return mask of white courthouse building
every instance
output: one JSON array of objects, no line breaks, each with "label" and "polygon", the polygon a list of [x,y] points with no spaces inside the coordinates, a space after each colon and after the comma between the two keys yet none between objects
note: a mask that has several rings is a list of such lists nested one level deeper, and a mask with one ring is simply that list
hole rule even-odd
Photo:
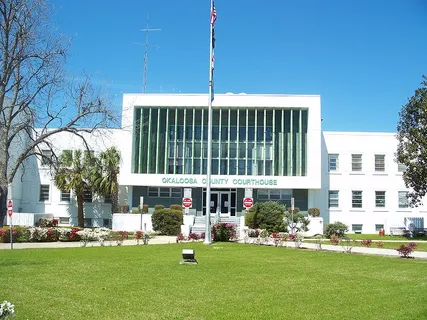
[{"label": "white courthouse building", "polygon": [[[243,197],[253,196],[254,202],[270,200],[277,201],[290,206],[291,197],[295,199],[295,206],[305,213],[312,207],[318,207],[325,223],[340,221],[346,223],[352,232],[374,233],[383,228],[387,233],[390,227],[404,227],[410,220],[422,228],[427,214],[427,207],[409,208],[406,196],[408,191],[403,182],[402,175],[404,167],[394,161],[397,143],[394,133],[323,132],[321,126],[321,97],[314,95],[281,95],[217,94],[213,103],[212,128],[212,151],[211,202],[209,206],[211,214],[223,218],[239,217],[245,214]],[[155,205],[181,204],[183,196],[191,193],[193,204],[188,215],[205,216],[208,121],[208,94],[125,94],[123,98],[122,129],[105,130],[87,138],[94,151],[100,151],[115,145],[121,152],[120,186],[119,204],[137,208],[142,198],[151,213]],[[46,213],[58,218],[62,225],[77,224],[76,202],[72,195],[56,190],[49,171],[38,159],[27,162],[23,176],[15,179],[11,191],[15,211],[31,213]],[[85,223],[89,226],[108,226],[111,221],[110,205],[107,199],[98,198],[87,193],[85,205]],[[66,134],[60,134],[55,137],[54,144],[58,151],[83,148],[82,142]]]}]

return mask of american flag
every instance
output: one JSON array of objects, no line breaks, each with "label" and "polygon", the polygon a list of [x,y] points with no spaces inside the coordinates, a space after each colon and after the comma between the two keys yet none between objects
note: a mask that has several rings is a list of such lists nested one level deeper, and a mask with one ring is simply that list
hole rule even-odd
[{"label": "american flag", "polygon": [[211,23],[213,26],[217,18],[216,7],[215,9],[214,1],[213,3],[211,15]]}]

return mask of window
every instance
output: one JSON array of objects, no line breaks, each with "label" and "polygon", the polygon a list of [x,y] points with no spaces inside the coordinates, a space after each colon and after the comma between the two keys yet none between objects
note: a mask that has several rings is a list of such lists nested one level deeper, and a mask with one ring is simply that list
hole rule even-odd
[{"label": "window", "polygon": [[355,208],[362,208],[362,191],[352,191],[352,207]]},{"label": "window", "polygon": [[385,156],[383,155],[375,155],[375,171],[382,172],[386,171],[385,170]]},{"label": "window", "polygon": [[43,166],[47,166],[51,163],[53,155],[53,152],[50,150],[41,150],[41,155],[42,153],[41,160],[41,165]]},{"label": "window", "polygon": [[92,194],[91,190],[86,189],[85,191],[84,189],[83,196],[83,201],[86,202],[92,202]]},{"label": "window", "polygon": [[109,195],[105,195],[104,198],[104,203],[112,203],[111,196]]},{"label": "window", "polygon": [[171,198],[182,198],[182,188],[165,188],[149,187],[148,190],[148,196],[151,197]]},{"label": "window", "polygon": [[406,191],[400,191],[399,190],[398,195],[399,208],[408,208],[409,204],[408,203],[408,192]]},{"label": "window", "polygon": [[40,188],[39,201],[48,201],[49,199],[49,194],[50,186],[48,185],[40,185]]},{"label": "window", "polygon": [[84,218],[84,226],[87,227],[92,227],[92,219],[90,218]]},{"label": "window", "polygon": [[339,191],[329,191],[329,208],[338,208],[339,206]]},{"label": "window", "polygon": [[385,191],[375,191],[375,206],[378,207],[385,207]]},{"label": "window", "polygon": [[352,171],[362,171],[362,155],[360,154],[352,154]]},{"label": "window", "polygon": [[272,190],[266,189],[259,189],[257,194],[258,200],[270,200],[274,201],[281,200],[290,200],[292,196],[292,190],[288,190],[284,189],[283,190],[277,189],[270,189]]},{"label": "window", "polygon": [[405,172],[407,168],[405,164],[399,163],[398,164],[398,172]]},{"label": "window", "polygon": [[339,155],[337,154],[331,154],[328,156],[329,170],[330,171],[338,171],[339,167]]},{"label": "window", "polygon": [[66,202],[70,202],[71,196],[70,190],[61,190],[61,201]]},{"label": "window", "polygon": [[352,224],[352,231],[356,233],[362,233],[363,224]]},{"label": "window", "polygon": [[103,227],[105,228],[109,228],[111,229],[112,224],[112,220],[110,219],[103,219]]},{"label": "window", "polygon": [[378,232],[382,230],[384,230],[384,224],[375,224],[375,231]]},{"label": "window", "polygon": [[59,220],[59,224],[69,224],[69,219],[71,218],[67,217],[60,217]]}]

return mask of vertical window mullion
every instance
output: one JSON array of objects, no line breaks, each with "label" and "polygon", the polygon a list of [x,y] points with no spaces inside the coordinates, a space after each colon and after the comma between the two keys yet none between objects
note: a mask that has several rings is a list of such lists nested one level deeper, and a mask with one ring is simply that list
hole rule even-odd
[{"label": "vertical window mullion", "polygon": [[[228,142],[227,146],[228,150],[227,157],[227,167],[226,171],[228,175],[230,172],[230,167],[229,169],[230,163],[231,145],[231,108],[228,108],[228,129],[227,127],[228,135]],[[229,200],[231,200],[230,198]],[[230,196],[231,198],[231,195]]]},{"label": "vertical window mullion", "polygon": [[276,172],[275,171],[275,155],[274,157],[275,151],[275,138],[276,134],[275,133],[276,128],[275,117],[276,111],[277,110],[273,109],[272,130],[272,143],[270,151],[270,153],[272,157],[272,166],[271,175],[274,176],[275,176]]},{"label": "vertical window mullion", "polygon": [[246,151],[245,168],[245,175],[249,174],[248,173],[248,160],[247,162],[248,156],[249,142],[248,138],[249,134],[249,109],[247,106],[246,111]]},{"label": "vertical window mullion", "polygon": [[161,112],[161,108],[158,108],[157,115],[157,136],[155,149],[156,151],[156,157],[155,172],[156,174],[160,172],[159,171],[158,165],[160,161],[159,162],[160,142],[160,124]]},{"label": "vertical window mullion", "polygon": [[193,167],[194,162],[194,158],[195,140],[195,117],[196,111],[194,107],[193,108],[193,113],[192,122],[193,120],[192,127],[192,139],[191,143],[192,147],[191,160],[190,168],[191,166],[190,174],[193,174],[194,172],[194,165]]},{"label": "vertical window mullion", "polygon": [[178,107],[175,107],[175,123],[174,128],[175,132],[174,137],[174,153],[173,164],[174,162],[173,168],[173,172],[175,175],[176,171],[177,164],[178,150],[177,144],[178,126]]},{"label": "vertical window mullion", "polygon": [[266,138],[267,134],[266,125],[266,108],[264,108],[263,113],[263,118],[264,116],[263,123],[263,129],[264,133],[263,138],[264,136],[263,147],[263,153],[262,157],[263,157],[262,161],[263,161],[262,175],[265,175],[265,169],[267,161],[266,156]]},{"label": "vertical window mullion", "polygon": [[281,134],[282,140],[281,138],[280,154],[282,157],[281,166],[279,175],[282,176],[287,176],[287,172],[285,172],[285,164],[287,161],[287,157],[285,157],[285,138],[288,138],[286,137],[285,122],[285,112],[282,108],[281,112],[281,116],[282,130]]},{"label": "vertical window mullion", "polygon": [[149,173],[151,162],[151,156],[150,152],[151,146],[151,141],[152,137],[151,132],[152,114],[152,109],[150,106],[149,111],[149,121],[148,125],[149,125],[148,131],[148,135],[147,152],[147,171],[145,172]]},{"label": "vertical window mullion", "polygon": [[162,173],[166,174],[168,173],[169,155],[169,129],[170,131],[169,124],[169,107],[167,107],[166,112],[166,124],[165,143],[165,155],[164,172]]},{"label": "vertical window mullion", "polygon": [[142,152],[144,152],[147,150],[142,150],[144,134],[143,135],[144,127],[144,117],[143,108],[141,108],[140,111],[141,114],[140,119],[140,142],[139,146],[140,150],[139,151],[138,164],[138,168],[137,173],[142,173]]}]

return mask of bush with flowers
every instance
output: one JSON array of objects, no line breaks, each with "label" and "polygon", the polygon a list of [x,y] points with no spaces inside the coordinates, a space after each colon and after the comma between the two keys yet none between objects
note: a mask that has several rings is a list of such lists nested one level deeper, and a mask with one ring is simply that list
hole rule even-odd
[{"label": "bush with flowers", "polygon": [[213,239],[214,241],[223,242],[227,242],[236,239],[236,232],[235,227],[233,224],[229,223],[217,223],[212,226],[212,233]]},{"label": "bush with flowers", "polygon": [[[0,236],[1,242],[6,243],[10,243],[10,228],[8,227],[3,227],[5,228],[0,228]],[[13,227],[12,230],[12,238],[13,242],[19,242],[20,237],[22,237],[26,230],[18,227]]]},{"label": "bush with flowers", "polygon": [[14,306],[13,304],[7,301],[2,301],[4,302],[0,303],[0,320],[6,319],[13,318],[15,317],[15,313]]},{"label": "bush with flowers", "polygon": [[200,238],[201,238],[199,234],[193,232],[188,235],[188,239],[194,241],[200,240]]}]

